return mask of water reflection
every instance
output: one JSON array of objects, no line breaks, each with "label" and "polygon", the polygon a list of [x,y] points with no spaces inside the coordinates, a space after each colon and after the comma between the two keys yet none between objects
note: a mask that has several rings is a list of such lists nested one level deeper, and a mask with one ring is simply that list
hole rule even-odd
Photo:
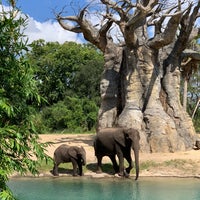
[{"label": "water reflection", "polygon": [[165,178],[140,178],[137,182],[132,179],[120,179],[114,178],[104,179],[80,178],[58,177],[60,178],[24,178],[12,179],[9,184],[15,195],[18,199],[23,200],[91,200],[120,200],[124,199],[129,200],[180,200],[200,200],[200,179],[187,179]]}]

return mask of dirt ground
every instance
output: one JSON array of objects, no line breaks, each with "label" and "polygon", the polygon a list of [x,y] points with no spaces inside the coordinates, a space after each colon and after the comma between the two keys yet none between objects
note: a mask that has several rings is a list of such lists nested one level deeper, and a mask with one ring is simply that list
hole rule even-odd
[{"label": "dirt ground", "polygon": [[[184,177],[193,177],[200,178],[200,150],[190,150],[190,151],[170,153],[140,153],[140,172],[140,176],[149,176]],[[86,149],[86,154],[87,164],[93,163],[94,165],[97,161],[94,153],[93,144],[94,134],[45,134],[40,136],[40,142],[52,142],[53,144],[47,148],[47,154],[52,157],[55,149],[60,145],[63,144],[82,146]],[[97,175],[94,171],[88,171],[84,174],[92,176],[108,176],[110,175],[104,173],[100,175]],[[103,157],[103,164],[111,162],[107,157]],[[149,162],[149,167],[141,167],[144,165],[148,165]],[[134,155],[133,158],[134,161]]]}]

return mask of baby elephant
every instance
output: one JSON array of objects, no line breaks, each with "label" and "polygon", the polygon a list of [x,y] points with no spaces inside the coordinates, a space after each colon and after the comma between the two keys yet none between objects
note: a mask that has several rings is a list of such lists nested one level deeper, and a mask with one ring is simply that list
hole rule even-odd
[{"label": "baby elephant", "polygon": [[[58,176],[58,167],[60,163],[63,163],[72,162],[73,168],[73,176],[77,176],[77,174],[79,174],[81,176],[83,175],[82,166],[86,164],[86,153],[84,148],[82,147],[73,146],[69,146],[65,144],[63,144],[56,149],[54,153],[54,163],[53,174],[54,176]],[[77,172],[77,165],[78,167],[78,173]]]}]

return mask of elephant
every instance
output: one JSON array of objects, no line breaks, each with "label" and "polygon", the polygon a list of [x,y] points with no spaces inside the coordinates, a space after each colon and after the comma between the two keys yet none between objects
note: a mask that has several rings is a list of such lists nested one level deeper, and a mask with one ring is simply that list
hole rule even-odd
[{"label": "elephant", "polygon": [[[139,175],[139,142],[140,138],[139,133],[136,129],[130,128],[131,129],[125,128],[104,128],[97,132],[96,136],[94,140],[94,147],[95,155],[97,158],[97,173],[101,173],[102,171],[102,157],[107,156],[111,159],[115,173],[118,173],[119,176],[123,176],[128,177],[132,168],[133,168],[133,164],[131,156],[131,147],[134,151],[135,161],[136,175],[135,180],[137,180]],[[125,170],[124,168],[124,158],[128,161],[129,165]],[[119,160],[119,165],[117,164],[116,159],[116,154]]]},{"label": "elephant", "polygon": [[[53,172],[52,172],[54,176],[59,176],[58,169],[59,164],[63,163],[72,162],[73,168],[73,176],[77,176],[78,175],[82,176],[83,174],[82,166],[85,165],[86,165],[86,153],[85,149],[81,146],[81,147],[74,146],[70,146],[65,144],[62,144],[55,150],[54,155],[54,163]],[[79,167],[77,168],[77,165]]]}]

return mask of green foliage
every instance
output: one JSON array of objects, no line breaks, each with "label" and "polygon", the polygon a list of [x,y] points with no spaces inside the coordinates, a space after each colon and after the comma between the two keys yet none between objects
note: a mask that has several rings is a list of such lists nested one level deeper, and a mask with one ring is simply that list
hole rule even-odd
[{"label": "green foliage", "polygon": [[38,81],[38,85],[39,89],[41,95],[45,97],[50,105],[59,101],[62,101],[66,95],[70,96],[74,93],[80,97],[96,98],[99,94],[99,85],[101,73],[103,69],[103,57],[95,48],[90,45],[83,45],[72,42],[68,42],[61,44],[54,42],[47,42],[46,44],[44,40],[39,40],[32,43],[32,51],[27,55],[31,62],[35,67],[36,80]]},{"label": "green foliage", "polygon": [[46,42],[42,40],[38,40],[31,43],[32,50],[27,56],[27,57],[35,68],[35,78],[37,82],[40,94],[47,99],[47,103],[41,108],[34,121],[37,127],[37,131],[41,133],[52,131],[63,130],[75,132],[80,132],[89,131],[95,127],[100,97],[100,89],[99,91],[100,80],[103,68],[103,56],[92,45],[86,44],[83,45],[72,42],[68,42],[61,44],[54,42]]},{"label": "green foliage", "polygon": [[[198,67],[197,71],[192,75],[189,81],[188,88],[188,102],[187,109],[190,115],[192,116],[193,113],[197,104],[197,103],[200,98],[200,67]],[[200,133],[200,105],[198,105],[198,107],[195,113],[193,120],[194,126],[197,133]]]},{"label": "green foliage", "polygon": [[26,25],[26,18],[20,16],[20,14],[18,10],[14,8],[10,8],[7,12],[2,9],[0,16],[0,58],[1,56],[0,65],[0,143],[0,199],[5,200],[10,200],[14,199],[12,193],[7,186],[8,177],[15,171],[24,174],[30,171],[33,175],[37,174],[38,161],[33,159],[34,157],[40,159],[49,159],[45,154],[45,148],[47,144],[40,144],[37,142],[38,136],[35,132],[35,129],[32,122],[31,110],[33,105],[39,105],[41,100],[40,96],[38,95],[37,86],[34,77],[33,70],[26,59],[24,57],[24,53],[28,50],[24,35],[23,34],[23,29]]},{"label": "green foliage", "polygon": [[[200,98],[200,68],[198,68],[196,72],[193,73],[189,80],[188,85],[187,105],[187,112],[188,112],[190,116],[192,116],[196,106],[197,106],[197,103]],[[200,115],[200,104],[197,108],[197,109],[194,116],[193,121],[194,126],[197,133],[200,133],[200,119],[199,121]]]},{"label": "green foliage", "polygon": [[173,160],[166,161],[165,160],[164,165],[169,166],[171,166],[175,168],[182,167],[183,167],[186,162],[185,160],[181,159],[171,159]]},{"label": "green foliage", "polygon": [[44,108],[42,112],[41,113],[41,119],[44,123],[44,126],[49,128],[45,130],[48,131],[52,131],[52,132],[56,130],[65,129],[65,132],[82,132],[89,131],[94,127],[95,127],[97,115],[98,108],[95,103],[87,98],[82,98],[72,97],[66,96],[68,97],[65,97],[64,101],[60,101],[57,103],[49,107]]},{"label": "green foliage", "polygon": [[140,164],[140,169],[143,170],[149,170],[151,168],[159,166],[159,164],[151,160],[146,160],[148,161],[142,162]]}]

